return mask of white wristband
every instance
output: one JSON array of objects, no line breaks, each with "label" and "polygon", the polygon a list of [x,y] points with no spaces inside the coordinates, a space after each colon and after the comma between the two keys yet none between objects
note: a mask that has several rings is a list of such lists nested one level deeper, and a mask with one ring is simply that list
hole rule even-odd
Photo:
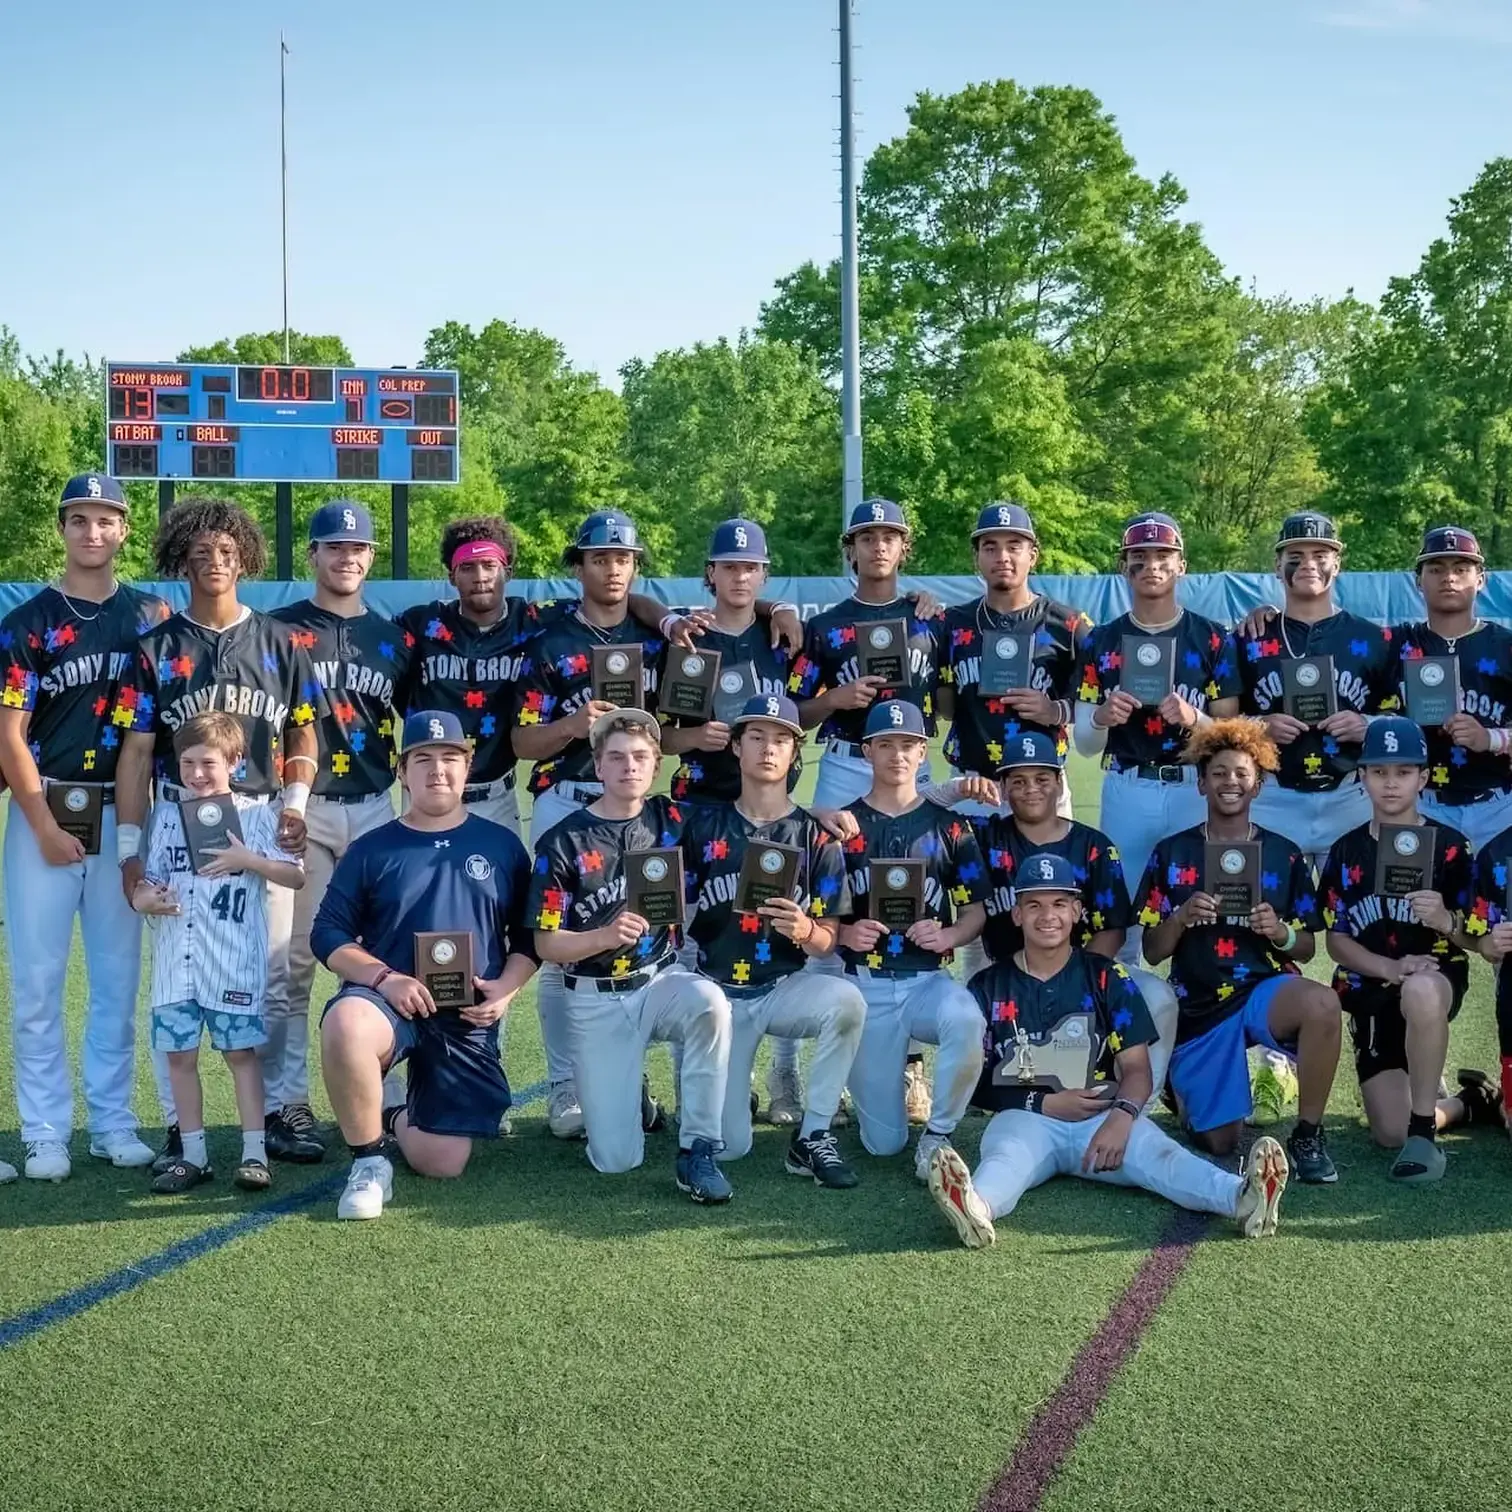
[{"label": "white wristband", "polygon": [[282,790],[282,806],[284,811],[303,816],[311,791],[309,784],[300,782],[286,784]]},{"label": "white wristband", "polygon": [[778,614],[785,612],[791,613],[795,617],[799,617],[799,606],[785,601],[776,603],[771,606],[771,614],[774,618]]},{"label": "white wristband", "polygon": [[663,640],[670,640],[672,628],[684,617],[673,610],[662,617],[658,627],[660,635]]},{"label": "white wristband", "polygon": [[121,823],[117,827],[117,853],[118,865],[123,865],[127,862],[138,858],[141,838],[141,826]]}]

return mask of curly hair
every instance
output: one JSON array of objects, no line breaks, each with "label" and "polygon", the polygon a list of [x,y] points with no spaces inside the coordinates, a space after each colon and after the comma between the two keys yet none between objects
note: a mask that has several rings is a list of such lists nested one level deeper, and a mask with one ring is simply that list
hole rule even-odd
[{"label": "curly hair", "polygon": [[440,555],[442,563],[448,574],[451,569],[452,558],[461,546],[477,541],[487,541],[499,546],[506,556],[506,565],[512,566],[516,557],[516,539],[508,522],[501,515],[464,518],[450,522],[443,529],[440,544]]},{"label": "curly hair", "polygon": [[1259,719],[1237,716],[1212,721],[1192,732],[1186,744],[1185,758],[1203,773],[1214,758],[1223,751],[1236,751],[1249,756],[1262,773],[1275,773],[1281,765],[1278,748]]},{"label": "curly hair", "polygon": [[242,576],[258,576],[265,569],[267,558],[266,540],[259,526],[249,513],[231,501],[209,497],[188,497],[175,505],[160,522],[154,544],[154,558],[157,571],[164,577],[182,577],[185,573],[191,548],[195,538],[208,533],[228,535],[236,543]]}]

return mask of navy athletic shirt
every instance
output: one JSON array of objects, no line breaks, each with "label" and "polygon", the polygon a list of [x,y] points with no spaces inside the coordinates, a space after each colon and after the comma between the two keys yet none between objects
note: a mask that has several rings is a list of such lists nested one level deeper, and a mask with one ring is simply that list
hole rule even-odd
[{"label": "navy athletic shirt", "polygon": [[414,975],[414,935],[418,932],[471,930],[474,976],[492,980],[500,976],[509,957],[520,953],[537,960],[525,910],[530,881],[530,862],[523,845],[509,829],[470,814],[459,827],[424,833],[397,819],[359,837],[337,864],[311,930],[311,951],[324,963],[341,946],[356,943],[399,974]]}]

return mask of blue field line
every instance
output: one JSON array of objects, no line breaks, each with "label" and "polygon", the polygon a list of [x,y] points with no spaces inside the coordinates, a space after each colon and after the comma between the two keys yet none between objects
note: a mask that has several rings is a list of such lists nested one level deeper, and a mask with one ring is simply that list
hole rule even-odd
[{"label": "blue field line", "polygon": [[[252,1212],[213,1226],[36,1307],[0,1322],[0,1353],[108,1301],[260,1230],[335,1193],[345,1183],[345,1169],[318,1179],[298,1191],[276,1199]],[[511,1108],[516,1112],[545,1095],[549,1084],[543,1080],[523,1088],[515,1097]]]}]

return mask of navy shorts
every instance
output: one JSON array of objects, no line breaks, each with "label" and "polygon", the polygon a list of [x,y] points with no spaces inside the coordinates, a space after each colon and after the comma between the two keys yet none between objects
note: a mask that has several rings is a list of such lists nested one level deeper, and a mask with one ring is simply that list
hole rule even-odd
[{"label": "navy shorts", "polygon": [[[1354,1052],[1357,1077],[1362,1085],[1376,1075],[1392,1070],[1407,1072],[1406,1025],[1401,1009],[1399,987],[1372,982],[1360,989],[1353,989],[1343,995]],[[1468,981],[1446,973],[1453,992],[1448,1017],[1452,1023],[1459,1011],[1468,985]]]},{"label": "navy shorts", "polygon": [[497,1138],[501,1119],[513,1100],[500,1059],[498,1025],[473,1026],[451,1013],[411,1019],[400,1016],[379,994],[364,986],[346,985],[326,1005],[321,1017],[341,997],[359,997],[374,1004],[390,1023],[396,1044],[392,1064],[407,1063],[407,1108],[410,1125],[426,1133],[474,1138]]},{"label": "navy shorts", "polygon": [[1250,990],[1243,1007],[1200,1036],[1175,1047],[1167,1073],[1168,1083],[1178,1100],[1184,1125],[1191,1131],[1201,1133],[1246,1119],[1253,1110],[1247,1053],[1250,1044],[1295,1054],[1295,1042],[1286,1045],[1277,1041],[1269,1030],[1268,1013],[1275,994],[1288,982],[1298,980],[1290,973],[1265,979]]}]

